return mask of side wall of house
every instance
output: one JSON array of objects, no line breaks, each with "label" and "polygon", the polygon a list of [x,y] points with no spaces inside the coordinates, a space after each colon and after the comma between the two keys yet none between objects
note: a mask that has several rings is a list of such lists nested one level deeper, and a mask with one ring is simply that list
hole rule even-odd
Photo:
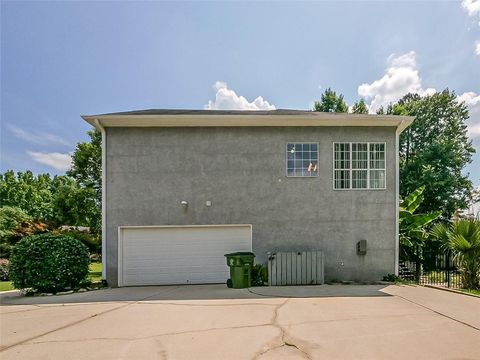
[{"label": "side wall of house", "polygon": [[[378,280],[387,273],[394,273],[395,247],[395,185],[395,127],[241,127],[231,128],[214,128],[107,128],[106,208],[107,230],[107,281],[114,287],[117,283],[117,257],[118,225],[246,224],[253,224],[253,249],[259,261],[265,263],[267,251],[298,250],[324,250],[326,280]],[[386,142],[386,190],[333,190],[333,142]],[[319,176],[310,178],[286,178],[286,159],[285,150],[287,142],[319,142]],[[362,239],[367,239],[368,252],[363,256],[356,254],[356,243]],[[180,203],[184,199],[190,204],[186,210]],[[206,201],[212,201],[212,207],[206,207]]]}]

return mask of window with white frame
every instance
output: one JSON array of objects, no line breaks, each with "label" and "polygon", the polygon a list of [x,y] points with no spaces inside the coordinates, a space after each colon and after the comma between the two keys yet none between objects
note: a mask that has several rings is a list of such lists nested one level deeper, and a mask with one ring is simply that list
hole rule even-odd
[{"label": "window with white frame", "polygon": [[318,176],[318,143],[287,143],[286,150],[287,174],[288,177],[311,177]]},{"label": "window with white frame", "polygon": [[361,143],[347,142],[345,143],[334,143],[334,189],[386,189],[385,178],[386,174],[385,169],[385,143],[373,143],[363,142]]}]

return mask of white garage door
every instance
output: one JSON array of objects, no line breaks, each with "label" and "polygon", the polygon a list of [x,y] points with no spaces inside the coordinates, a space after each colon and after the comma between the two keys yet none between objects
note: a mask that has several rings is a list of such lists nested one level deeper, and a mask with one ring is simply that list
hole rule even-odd
[{"label": "white garage door", "polygon": [[119,286],[183,284],[218,283],[225,283],[229,276],[229,271],[224,254],[239,251],[252,251],[251,225],[227,225],[209,226],[169,226],[147,227],[119,227]]}]

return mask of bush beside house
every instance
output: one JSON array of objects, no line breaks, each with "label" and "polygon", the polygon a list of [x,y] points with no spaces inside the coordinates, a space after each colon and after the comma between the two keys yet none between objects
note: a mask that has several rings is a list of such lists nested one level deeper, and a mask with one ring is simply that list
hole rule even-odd
[{"label": "bush beside house", "polygon": [[79,288],[87,282],[87,277],[89,269],[89,255],[88,248],[78,240],[70,236],[49,234],[27,236],[17,243],[12,253],[10,260],[10,278],[13,282],[15,288],[24,289],[32,289],[39,292],[51,292],[55,293],[60,291]]}]

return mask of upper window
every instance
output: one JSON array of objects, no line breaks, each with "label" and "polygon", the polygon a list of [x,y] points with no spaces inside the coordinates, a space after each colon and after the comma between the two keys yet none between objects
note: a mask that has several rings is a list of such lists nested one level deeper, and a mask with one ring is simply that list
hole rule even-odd
[{"label": "upper window", "polygon": [[318,143],[288,143],[286,149],[287,171],[287,177],[311,177],[318,176]]},{"label": "upper window", "polygon": [[386,186],[385,181],[385,143],[334,143],[334,189],[385,189]]}]

